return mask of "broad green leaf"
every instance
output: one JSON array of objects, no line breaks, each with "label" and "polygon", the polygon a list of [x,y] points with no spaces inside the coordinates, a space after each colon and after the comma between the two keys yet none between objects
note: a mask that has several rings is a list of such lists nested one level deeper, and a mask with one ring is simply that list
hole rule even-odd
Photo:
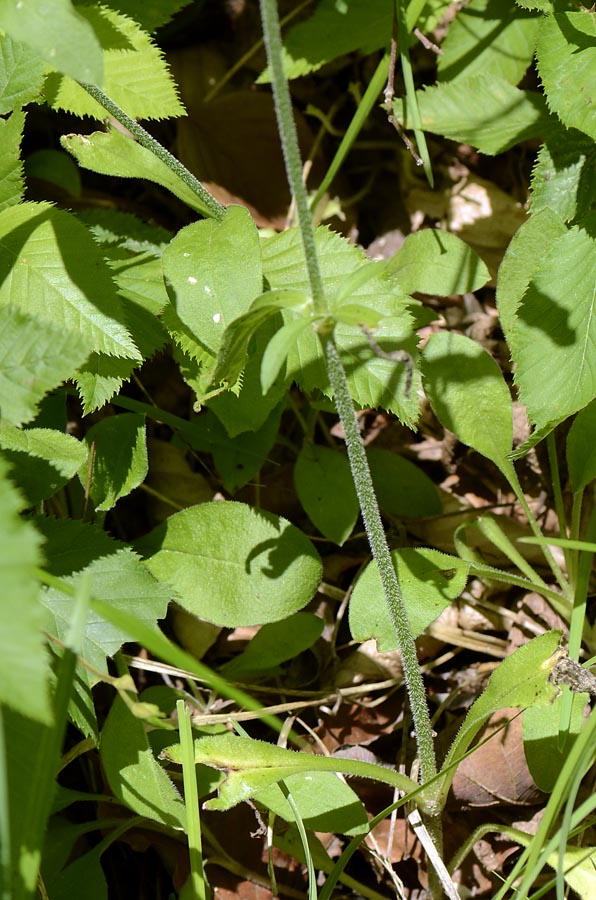
[{"label": "broad green leaf", "polygon": [[383,449],[372,447],[366,451],[373,482],[381,510],[397,517],[424,517],[438,515],[442,510],[440,495],[434,483],[425,472],[413,463],[396,453]]},{"label": "broad green leaf", "polygon": [[548,207],[565,222],[580,218],[589,213],[596,205],[596,147],[593,141],[575,129],[561,129],[555,131],[542,146],[539,151],[536,164],[533,170],[531,186],[531,214]]},{"label": "broad green leaf", "polygon": [[279,665],[292,659],[313,645],[323,631],[324,623],[321,618],[311,613],[298,612],[280,621],[264,625],[253,637],[244,651],[220,667],[221,674],[231,680],[249,679],[260,674],[276,669]]},{"label": "broad green leaf", "polygon": [[86,210],[78,215],[91,232],[95,240],[106,250],[114,248],[136,254],[150,253],[159,259],[172,237],[172,233],[161,226],[147,223],[133,214],[116,209],[95,208]]},{"label": "broad green leaf", "polygon": [[557,657],[561,632],[553,630],[529,641],[500,663],[492,675],[485,690],[470,708],[463,723],[454,740],[442,766],[443,777],[425,792],[426,798],[434,797],[439,809],[443,808],[453,778],[454,770],[448,768],[467,751],[473,739],[495,711],[507,708],[549,707],[561,690],[550,680]]},{"label": "broad green leaf", "polygon": [[[161,52],[149,36],[132,20],[105,6],[94,5],[78,8],[94,31],[102,46],[104,77],[100,85],[105,94],[133,118],[148,119],[161,119],[186,114],[178,97],[177,90]],[[46,82],[45,93],[47,101],[54,109],[67,111],[79,116],[87,115],[100,121],[105,117],[105,110],[75,81],[68,77],[55,74],[50,76]],[[92,81],[99,84],[97,80],[79,77],[79,81]]]},{"label": "broad green leaf", "polygon": [[577,414],[568,434],[566,449],[568,469],[574,493],[582,490],[592,481],[596,478],[596,400],[592,402]]},{"label": "broad green leaf", "polygon": [[[0,115],[4,115],[25,105],[36,98],[40,92],[43,83],[45,66],[43,59],[39,56],[24,43],[13,41],[9,34],[0,35]],[[0,4],[0,21],[3,12]]]},{"label": "broad green leaf", "polygon": [[25,3],[18,0],[3,0],[0,4],[0,26],[15,40],[26,44],[53,69],[85,82],[101,85],[103,80],[103,62],[101,48],[90,22],[74,8],[71,0],[35,0]]},{"label": "broad green leaf", "polygon": [[[288,776],[284,781],[285,786],[291,794],[306,828],[321,833],[358,835],[368,832],[368,819],[365,808],[355,792],[332,772],[305,772]],[[287,821],[294,822],[295,816],[279,785],[273,784],[256,792],[253,798],[256,803],[264,806]]]},{"label": "broad green leaf", "polygon": [[[375,779],[409,793],[418,787],[416,783],[392,769],[356,760],[315,755],[282,748],[259,740],[227,734],[195,739],[195,762],[227,772],[227,777],[219,787],[219,797],[205,804],[206,808],[222,810],[228,809],[240,802],[254,796],[255,792],[292,775],[307,772],[339,772],[344,774]],[[161,756],[175,763],[181,763],[180,744],[175,744],[165,749]]]},{"label": "broad green leaf", "polygon": [[498,273],[496,298],[500,323],[506,337],[511,354],[515,358],[518,351],[517,332],[518,311],[523,297],[533,276],[540,267],[544,256],[544,250],[567,232],[564,223],[551,209],[545,208],[530,217],[515,234],[508,247]]},{"label": "broad green leaf", "polygon": [[328,447],[305,443],[294,465],[294,483],[298,497],[307,514],[315,526],[323,535],[341,546],[351,534],[359,514],[359,504],[347,456]]},{"label": "broad green leaf", "polygon": [[160,185],[170,191],[192,209],[202,214],[211,214],[197,195],[162,161],[150,151],[125,135],[116,128],[110,127],[107,132],[101,131],[87,135],[77,134],[63,135],[60,140],[62,147],[72,155],[82,167],[101,174],[129,178],[142,178]]},{"label": "broad green leaf", "polygon": [[[105,848],[102,843],[95,848],[78,856],[73,856],[72,861],[68,863],[55,879],[47,879],[42,871],[44,883],[53,900],[68,900],[76,896],[83,896],[88,900],[109,900],[108,887],[105,873],[101,863],[101,856]],[[55,824],[52,820],[50,826],[50,833],[55,828]],[[83,828],[79,827],[79,831],[84,833]],[[44,847],[44,859],[47,851]]]},{"label": "broad green leaf", "polygon": [[126,496],[143,482],[147,474],[148,468],[145,422],[144,416],[132,413],[126,413],[121,415],[107,417],[91,427],[85,436],[85,441],[89,449],[89,466],[81,465],[79,473],[83,486],[89,489],[90,502],[96,511],[106,511],[112,508],[119,499]]},{"label": "broad green leaf", "polygon": [[80,172],[74,160],[64,150],[42,149],[29,154],[25,161],[25,172],[27,179],[33,178],[45,182],[74,197],[80,197],[82,188]]},{"label": "broad green leaf", "polygon": [[516,365],[516,378],[521,400],[527,407],[528,417],[539,428],[555,420],[561,420],[587,405],[596,395],[596,335],[594,267],[596,259],[596,241],[586,230],[575,226],[566,233],[550,242],[542,256],[540,267],[534,273],[517,311],[511,354]]},{"label": "broad green leaf", "polygon": [[565,743],[561,746],[563,736],[560,732],[562,701],[563,697],[557,697],[552,704],[546,707],[529,707],[523,714],[524,753],[533,779],[538,787],[549,794],[552,792],[560,772],[571,748],[584,725],[584,711],[590,695],[573,692],[571,700],[572,704],[569,725],[565,735]]},{"label": "broad green leaf", "polygon": [[538,69],[549,106],[568,128],[576,128],[596,140],[596,116],[594,86],[596,79],[596,14],[586,9],[581,11],[563,12],[549,15],[543,18],[538,41],[536,54]]},{"label": "broad green leaf", "polygon": [[[409,307],[414,301],[400,289],[397,279],[387,273],[383,265],[368,260],[375,277],[366,278],[366,260],[362,251],[325,227],[319,227],[315,235],[326,296],[332,316],[348,303],[367,307],[383,317],[373,337],[385,353],[405,349],[415,361],[410,392],[405,393],[410,377],[406,364],[377,357],[359,326],[341,323],[336,326],[335,338],[347,371],[348,382],[354,402],[361,407],[383,407],[397,414],[402,421],[412,424],[418,413],[418,399],[419,373],[416,364],[416,340],[412,335],[414,321]],[[308,297],[309,288],[299,231],[292,229],[262,241],[264,274],[272,290],[302,291]],[[323,352],[319,338],[312,329],[306,329],[299,336],[287,360],[288,377],[297,381],[307,392],[322,391],[327,397],[331,394]],[[355,282],[358,286],[350,296],[347,291]]]},{"label": "broad green leaf", "polygon": [[32,315],[51,326],[73,334],[73,342],[78,336],[85,344],[88,352],[96,351],[137,360],[140,356],[125,325],[121,303],[107,268],[95,243],[85,228],[70,214],[45,203],[26,203],[0,212],[0,306],[12,304],[24,313]]},{"label": "broad green leaf", "polygon": [[[339,3],[335,0],[321,0],[310,18],[291,28],[284,38],[284,68],[288,78],[293,79],[317,70],[327,62],[357,50],[367,55],[387,44],[392,32],[393,12],[392,0],[376,0],[373,6],[368,0],[351,0],[347,3]],[[431,30],[439,19],[448,4],[445,0],[429,0],[425,3],[411,3],[406,14],[409,31],[416,26],[424,32]],[[270,81],[270,76],[268,68],[257,80],[261,83]]]},{"label": "broad green leaf", "polygon": [[[472,76],[461,77],[452,82],[444,82],[417,92],[417,98],[424,130],[441,135],[455,141],[469,143],[488,156],[503,152],[518,143],[548,133],[552,127],[544,97],[536,92],[520,90],[502,78],[492,75],[479,73]],[[396,118],[408,129],[414,128],[405,98],[393,101]]]},{"label": "broad green leaf", "polygon": [[510,465],[506,455],[511,451],[513,435],[512,403],[510,394],[498,365],[481,346],[463,335],[443,332],[432,335],[423,351],[423,369],[424,387],[434,411],[442,425],[451,431],[464,443],[494,462],[500,469],[507,469]]},{"label": "broad green leaf", "polygon": [[186,829],[186,811],[180,795],[162,767],[153,756],[142,720],[134,717],[120,697],[115,697],[101,734],[100,752],[102,767],[114,796],[137,814],[178,830]]},{"label": "broad green leaf", "polygon": [[439,81],[452,81],[457,78],[489,74],[503,79],[516,86],[522,79],[532,60],[540,22],[539,15],[521,11],[508,0],[472,0],[469,4],[458,12],[441,47],[442,55],[438,57],[437,76]]},{"label": "broad green leaf", "polygon": [[39,600],[39,591],[35,576],[35,568],[41,564],[40,538],[31,524],[22,520],[19,515],[24,507],[23,500],[8,478],[8,464],[0,458],[0,581],[5,602],[10,605],[10,613],[5,609],[0,632],[0,702],[16,711],[23,711],[37,722],[50,723],[52,719],[48,689],[50,670],[42,632],[44,617]]},{"label": "broad green leaf", "polygon": [[0,211],[17,204],[22,198],[24,186],[23,181],[23,168],[20,155],[20,148],[25,120],[25,113],[21,110],[15,110],[8,119],[0,119]]},{"label": "broad green leaf", "polygon": [[[467,562],[436,550],[425,548],[406,548],[392,551],[392,557],[397,573],[413,636],[417,637],[460,595],[466,585],[469,567]],[[397,642],[395,632],[386,603],[376,563],[370,562],[357,581],[350,599],[349,615],[350,629],[354,640],[361,641],[375,638],[380,652],[397,649]]]},{"label": "broad green leaf", "polygon": [[175,514],[138,542],[137,547],[145,555],[147,568],[162,582],[171,584],[176,593],[176,598],[184,608],[208,621],[228,627],[278,621],[306,605],[315,593],[321,576],[321,561],[315,548],[301,532],[283,518],[232,501],[210,503],[192,507]]},{"label": "broad green leaf", "polygon": [[444,296],[474,291],[483,286],[490,278],[490,274],[485,264],[475,252],[456,235],[433,229],[425,229],[408,235],[399,251],[393,256],[388,265],[388,272],[396,277],[401,289],[406,293],[419,292]]},{"label": "broad green leaf", "polygon": [[87,356],[88,352],[82,340],[75,334],[62,331],[31,316],[25,315],[10,306],[0,307],[0,415],[14,425],[20,425],[29,422],[35,417],[40,400],[50,391],[57,387],[77,369]]},{"label": "broad green leaf", "polygon": [[86,447],[78,440],[72,436],[52,429],[42,428],[19,429],[2,420],[0,424],[0,447],[3,457],[12,465],[12,477],[26,499],[28,507],[52,496],[70,480],[84,463],[87,457]]},{"label": "broad green leaf", "polygon": [[163,271],[171,301],[179,318],[201,342],[212,351],[218,351],[225,331],[230,322],[247,311],[251,303],[263,291],[259,235],[247,209],[230,205],[221,223],[210,219],[195,223],[181,230],[165,250],[163,256]]},{"label": "broad green leaf", "polygon": [[277,330],[273,337],[268,342],[261,361],[260,374],[261,385],[263,394],[268,392],[279,375],[295,342],[303,330],[312,326],[309,320],[305,318],[290,320]]},{"label": "broad green leaf", "polygon": [[[164,586],[156,582],[136,554],[128,547],[108,537],[101,528],[71,520],[54,520],[45,518],[37,521],[39,529],[46,538],[47,569],[66,583],[67,587],[76,588],[84,571],[88,573],[92,597],[108,602],[113,607],[133,614],[143,622],[154,626],[157,620],[164,617],[171,594]],[[90,612],[81,655],[101,672],[106,671],[106,657],[114,654],[128,638],[128,633],[107,623],[100,615]],[[72,595],[53,587],[45,590],[42,599],[47,611],[46,629],[64,641],[71,621],[74,602]],[[92,682],[97,679],[89,675]]]}]

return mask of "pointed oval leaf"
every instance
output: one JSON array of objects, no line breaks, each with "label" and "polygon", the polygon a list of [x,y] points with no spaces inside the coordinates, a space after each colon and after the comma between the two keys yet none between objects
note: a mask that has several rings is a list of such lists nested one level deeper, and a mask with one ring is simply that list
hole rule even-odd
[{"label": "pointed oval leaf", "polygon": [[[469,566],[467,562],[439,551],[427,548],[406,548],[392,551],[392,557],[397,573],[413,636],[418,637],[462,591],[466,584]],[[355,640],[364,641],[374,637],[380,652],[397,649],[397,639],[388,609],[376,563],[371,562],[358,579],[351,597],[349,611],[350,630]]]},{"label": "pointed oval leaf", "polygon": [[453,333],[442,333],[432,335],[423,351],[423,376],[425,391],[440,422],[463,442],[494,462],[500,467],[507,466],[507,455],[511,449],[513,433],[512,404],[509,391],[497,364],[482,347],[467,337]]},{"label": "pointed oval leaf", "polygon": [[100,754],[103,768],[112,792],[123,804],[138,814],[172,828],[184,830],[186,826],[186,811],[181,797],[165,771],[152,754],[142,720],[133,716],[120,697],[116,696],[101,733]]},{"label": "pointed oval leaf", "polygon": [[[307,772],[291,775],[284,779],[285,786],[290,793],[305,826],[313,831],[354,835],[366,833],[368,829],[368,816],[362,803],[354,791],[334,773],[326,772]],[[279,785],[274,784],[257,791],[253,797],[254,801],[264,806],[287,821],[296,822],[295,815]]]},{"label": "pointed oval leaf", "polygon": [[541,265],[533,275],[517,312],[513,358],[516,364],[516,378],[521,400],[526,406],[530,420],[540,428],[551,422],[565,418],[587,405],[596,395],[596,320],[594,270],[596,259],[596,239],[583,228],[574,227],[552,242],[542,257]]},{"label": "pointed oval leaf", "polygon": [[191,224],[179,232],[164,251],[162,259],[164,275],[170,298],[178,316],[203,345],[216,352],[220,346],[226,328],[232,320],[247,312],[252,302],[263,290],[258,233],[247,209],[231,205],[226,211],[223,221],[205,220]]},{"label": "pointed oval leaf", "polygon": [[307,443],[301,451],[294,466],[294,482],[300,502],[315,526],[326,537],[338,544],[342,545],[352,532],[359,513],[359,505],[347,456],[330,448]]},{"label": "pointed oval leaf", "polygon": [[390,514],[401,517],[423,517],[437,515],[443,510],[438,489],[426,473],[412,462],[396,453],[383,449],[373,447],[366,451],[373,481],[381,509]]},{"label": "pointed oval leaf", "polygon": [[292,659],[313,645],[322,633],[324,622],[319,616],[304,612],[298,612],[280,621],[264,625],[250,641],[246,649],[220,668],[221,675],[231,680],[245,679],[266,671],[274,669],[282,663]]},{"label": "pointed oval leaf", "polygon": [[397,276],[397,281],[406,293],[419,292],[444,296],[477,290],[489,280],[490,274],[484,262],[466,243],[454,234],[433,229],[424,229],[407,236],[402,246],[389,262],[388,271]]},{"label": "pointed oval leaf", "polygon": [[138,543],[138,549],[147,556],[146,565],[156,578],[171,585],[176,591],[178,602],[191,612],[213,623],[228,627],[259,624],[280,620],[306,605],[315,593],[322,574],[321,560],[314,546],[298,529],[282,518],[237,502],[230,501],[209,503],[189,508],[173,515]]}]

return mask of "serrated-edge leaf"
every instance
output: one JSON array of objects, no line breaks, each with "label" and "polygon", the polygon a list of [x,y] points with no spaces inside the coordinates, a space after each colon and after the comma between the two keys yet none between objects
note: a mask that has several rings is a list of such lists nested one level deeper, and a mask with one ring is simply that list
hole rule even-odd
[{"label": "serrated-edge leaf", "polygon": [[442,55],[438,57],[437,75],[438,81],[451,81],[461,77],[470,77],[476,74],[490,74],[504,79],[515,86],[520,82],[532,60],[540,22],[540,16],[519,9],[508,0],[473,0],[459,11],[449,30],[446,38],[441,45]]},{"label": "serrated-edge leaf", "polygon": [[108,417],[92,426],[85,436],[85,441],[89,449],[92,465],[90,474],[86,466],[82,467],[79,472],[83,485],[88,486],[90,497],[96,511],[106,511],[114,507],[118,500],[126,496],[143,482],[148,472],[148,459],[146,441],[145,416],[134,413],[125,413],[120,415]]},{"label": "serrated-edge leaf", "polygon": [[96,351],[137,360],[140,355],[124,323],[122,306],[108,269],[88,231],[70,213],[56,209],[46,203],[25,203],[0,213],[0,305],[13,304],[23,312],[46,322],[52,326],[72,332],[86,343],[88,352]]},{"label": "serrated-edge leaf", "polygon": [[[537,92],[519,90],[504,79],[488,75],[478,74],[451,82],[441,83],[416,92],[423,129],[459,142],[469,143],[486,155],[495,155],[505,151],[520,142],[549,133],[552,127],[544,97]],[[394,100],[395,115],[405,128],[412,129],[414,124],[405,99]]]},{"label": "serrated-edge leaf", "polygon": [[[161,51],[149,36],[131,19],[106,6],[80,7],[80,11],[101,36],[103,29],[112,29],[120,35],[122,47],[103,49],[103,62],[104,74],[102,90],[131,117],[145,119],[160,119],[184,115],[185,111]],[[81,116],[87,115],[102,121],[106,111],[81,87],[73,80],[65,76],[51,76],[46,85],[46,98],[51,106]],[[93,80],[78,78],[84,82]]]},{"label": "serrated-edge leaf", "polygon": [[24,191],[23,170],[20,154],[20,148],[25,121],[25,112],[21,110],[15,110],[8,119],[0,119],[0,211],[13,206],[21,200]]},{"label": "serrated-edge leaf", "polygon": [[0,307],[0,415],[16,426],[30,422],[36,415],[38,404],[43,397],[72,375],[88,356],[88,350],[79,336],[70,332],[66,332],[25,314],[10,306]]},{"label": "serrated-edge leaf", "polygon": [[[4,421],[0,421],[0,449],[8,452],[8,458],[14,460],[17,467],[20,453],[26,455],[26,461],[15,472],[14,478],[21,486],[31,506],[54,495],[59,489],[71,479],[86,459],[87,453],[85,446],[73,436],[50,428],[41,428],[19,429]],[[36,477],[36,460],[50,465],[41,465]],[[33,469],[33,476],[29,475],[28,468]],[[26,489],[31,488],[33,495]]]},{"label": "serrated-edge leaf", "polygon": [[19,713],[27,710],[27,716],[48,725],[52,720],[49,690],[50,667],[42,632],[44,618],[39,599],[39,590],[34,571],[41,564],[40,537],[31,524],[19,518],[25,504],[9,479],[9,468],[4,459],[0,458],[0,580],[4,597],[10,601],[10,614],[4,614],[0,640],[0,701]]},{"label": "serrated-edge leaf", "polygon": [[0,35],[0,115],[4,115],[23,106],[34,99],[39,95],[43,82],[45,67],[44,61],[25,44],[19,41],[14,41],[8,34]]},{"label": "serrated-edge leaf", "polygon": [[596,140],[596,96],[594,88],[596,81],[596,14],[590,10],[558,12],[544,17],[541,25],[536,54],[538,71],[544,87],[549,106],[567,127],[576,128]]},{"label": "serrated-edge leaf", "polygon": [[532,174],[531,187],[531,211],[532,215],[545,208],[549,208],[565,222],[580,218],[596,207],[596,144],[576,129],[559,129],[540,148]]}]

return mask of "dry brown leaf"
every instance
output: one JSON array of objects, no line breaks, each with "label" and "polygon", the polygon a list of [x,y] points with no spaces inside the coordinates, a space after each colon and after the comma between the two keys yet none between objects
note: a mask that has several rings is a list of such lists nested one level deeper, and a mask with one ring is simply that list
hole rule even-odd
[{"label": "dry brown leaf", "polygon": [[454,799],[461,804],[472,807],[481,807],[501,805],[530,805],[537,802],[543,795],[536,786],[527,767],[523,746],[522,721],[517,709],[504,709],[493,715],[480,736],[481,741],[502,728],[496,736],[480,746],[458,766],[453,781],[452,790]]}]

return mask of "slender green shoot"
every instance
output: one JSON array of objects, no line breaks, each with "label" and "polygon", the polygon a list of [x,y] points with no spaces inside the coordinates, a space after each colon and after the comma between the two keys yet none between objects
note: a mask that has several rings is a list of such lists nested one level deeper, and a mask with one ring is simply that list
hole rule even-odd
[{"label": "slender green shoot", "polygon": [[315,212],[325,193],[338,173],[356,139],[367,119],[386,81],[389,63],[389,55],[385,54],[379,63],[371,79],[351,121],[346,130],[326,173],[319,186],[311,202],[311,209]]},{"label": "slender green shoot", "polygon": [[207,895],[203,864],[200,815],[193,742],[189,713],[183,700],[179,699],[176,704],[178,717],[182,762],[182,768],[184,791],[184,799],[187,818],[187,836],[190,864],[190,890],[189,897],[193,900],[206,900]]},{"label": "slender green shoot", "polygon": [[406,93],[407,110],[412,121],[418,151],[430,187],[434,187],[434,181],[429,153],[417,99],[409,53],[410,38],[406,16],[406,11],[403,0],[395,0],[395,6],[397,25],[398,49]]},{"label": "slender green shoot", "polygon": [[279,786],[293,813],[305,856],[308,875],[308,900],[317,900],[316,875],[314,864],[305,827],[297,805],[293,797],[284,780],[279,781]]},{"label": "slender green shoot", "polygon": [[205,213],[219,221],[223,220],[225,213],[225,209],[206,189],[202,184],[184,165],[156,140],[137,122],[116,104],[99,88],[79,81],[80,86],[95,100],[117,121],[126,128],[139,144],[159,158],[185,185],[199,197],[205,209]]}]

